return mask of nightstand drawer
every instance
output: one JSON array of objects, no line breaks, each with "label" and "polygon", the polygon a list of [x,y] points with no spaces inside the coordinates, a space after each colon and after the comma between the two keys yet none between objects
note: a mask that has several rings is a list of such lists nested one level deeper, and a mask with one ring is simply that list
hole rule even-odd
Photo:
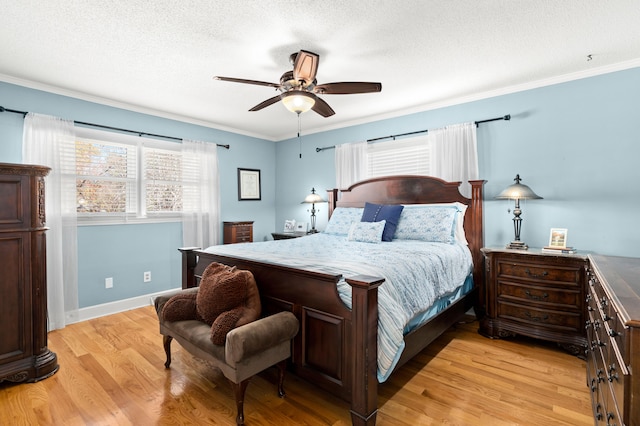
[{"label": "nightstand drawer", "polygon": [[581,305],[582,293],[577,289],[572,291],[568,289],[538,286],[534,286],[530,284],[522,284],[515,282],[498,280],[498,297],[501,299],[508,299],[515,303],[522,302],[532,303],[550,306],[554,306],[566,309],[578,311]]},{"label": "nightstand drawer", "polygon": [[252,242],[252,238],[251,238],[250,234],[237,234],[235,240],[237,243]]},{"label": "nightstand drawer", "polygon": [[251,234],[251,229],[245,226],[240,226],[235,229],[235,234],[237,238],[249,237]]},{"label": "nightstand drawer", "polygon": [[529,280],[535,280],[541,282],[560,282],[575,286],[582,281],[580,275],[583,271],[577,268],[557,267],[559,266],[530,263],[517,263],[505,261],[501,261],[497,263],[497,277],[501,278],[508,277],[521,278]]},{"label": "nightstand drawer", "polygon": [[585,327],[581,320],[581,315],[579,312],[573,313],[563,312],[554,310],[542,309],[504,302],[499,301],[497,308],[498,313],[496,317],[507,319],[513,321],[518,321],[554,329],[575,332],[580,331]]}]

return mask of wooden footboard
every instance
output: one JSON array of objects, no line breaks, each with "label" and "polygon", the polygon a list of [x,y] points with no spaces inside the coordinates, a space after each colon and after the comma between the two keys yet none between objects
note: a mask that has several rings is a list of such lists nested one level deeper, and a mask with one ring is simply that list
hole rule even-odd
[{"label": "wooden footboard", "polygon": [[349,277],[345,280],[352,286],[352,310],[346,307],[338,294],[337,285],[342,276],[295,269],[283,266],[206,253],[192,248],[181,248],[183,260],[183,288],[197,286],[203,271],[210,262],[217,262],[248,270],[254,274],[261,295],[264,316],[281,311],[292,311],[300,322],[301,328],[293,343],[292,368],[296,374],[331,393],[351,402],[351,416],[354,425],[375,425],[377,409],[377,334],[378,312],[378,287],[384,280],[376,277],[362,276]]}]

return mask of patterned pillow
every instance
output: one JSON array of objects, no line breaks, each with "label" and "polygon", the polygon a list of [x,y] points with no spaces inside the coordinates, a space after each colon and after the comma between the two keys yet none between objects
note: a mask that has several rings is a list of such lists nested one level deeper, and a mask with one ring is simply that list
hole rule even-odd
[{"label": "patterned pillow", "polygon": [[387,221],[383,232],[382,241],[392,241],[394,236],[399,219],[404,207],[403,205],[384,205],[374,204],[366,202],[361,220],[364,222],[377,222],[383,220]]},{"label": "patterned pillow", "polygon": [[329,234],[342,235],[348,235],[352,223],[356,222],[360,222],[364,208],[341,207],[337,207],[331,216],[324,232]]},{"label": "patterned pillow", "polygon": [[465,214],[468,207],[467,205],[460,202],[451,202],[449,203],[441,203],[419,204],[412,204],[404,205],[405,209],[418,208],[432,207],[437,206],[445,206],[449,207],[453,206],[458,209],[455,220],[454,240],[458,243],[468,245],[465,232],[464,225]]},{"label": "patterned pillow", "polygon": [[381,243],[383,232],[386,224],[386,220],[376,222],[356,222],[352,224],[349,230],[348,237],[348,241],[354,241],[370,243]]},{"label": "patterned pillow", "polygon": [[394,237],[395,239],[418,240],[430,242],[439,242],[452,244],[454,242],[455,220],[458,212],[458,208],[454,206],[431,206],[422,208],[409,208],[402,211]]}]

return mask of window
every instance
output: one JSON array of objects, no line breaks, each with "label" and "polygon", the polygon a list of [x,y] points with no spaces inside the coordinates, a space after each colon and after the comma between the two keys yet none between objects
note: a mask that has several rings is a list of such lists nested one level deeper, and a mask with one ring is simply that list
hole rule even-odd
[{"label": "window", "polygon": [[374,177],[392,175],[430,175],[430,148],[426,134],[421,136],[383,142],[370,143],[367,147],[368,177]]},{"label": "window", "polygon": [[75,162],[77,211],[79,221],[90,222],[124,223],[130,221],[143,221],[164,219],[178,220],[183,207],[183,162],[181,150],[181,144],[85,128],[77,128],[77,135],[75,147]]}]

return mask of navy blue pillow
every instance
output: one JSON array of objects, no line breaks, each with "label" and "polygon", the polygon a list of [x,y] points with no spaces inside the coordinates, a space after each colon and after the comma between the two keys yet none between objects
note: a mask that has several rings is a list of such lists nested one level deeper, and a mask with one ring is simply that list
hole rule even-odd
[{"label": "navy blue pillow", "polygon": [[404,207],[403,205],[379,205],[366,202],[362,217],[360,222],[378,222],[386,219],[386,225],[385,225],[382,237],[382,241],[392,241],[402,211]]}]

